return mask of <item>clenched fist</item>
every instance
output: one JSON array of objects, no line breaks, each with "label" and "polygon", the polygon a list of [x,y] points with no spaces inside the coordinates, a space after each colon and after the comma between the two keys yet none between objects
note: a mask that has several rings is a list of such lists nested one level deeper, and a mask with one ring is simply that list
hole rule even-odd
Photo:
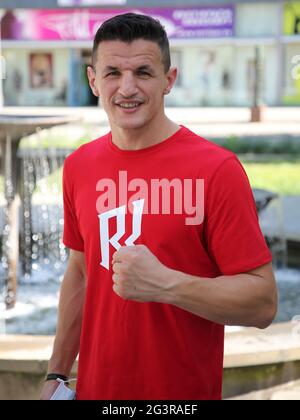
[{"label": "clenched fist", "polygon": [[162,264],[150,250],[144,245],[122,246],[118,251],[114,253],[112,262],[113,274],[112,278],[114,283],[113,288],[114,292],[123,299],[128,299],[140,302],[151,302],[172,303],[173,299],[173,288],[175,285],[174,276],[172,275],[173,271]]}]

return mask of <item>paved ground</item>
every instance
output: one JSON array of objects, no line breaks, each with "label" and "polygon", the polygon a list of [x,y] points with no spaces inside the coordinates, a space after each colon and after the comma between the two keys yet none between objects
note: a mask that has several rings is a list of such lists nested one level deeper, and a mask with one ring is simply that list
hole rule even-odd
[{"label": "paved ground", "polygon": [[296,381],[292,381],[285,384],[274,387],[261,390],[238,396],[230,399],[231,400],[273,400],[271,401],[278,400],[300,400],[300,380]]}]

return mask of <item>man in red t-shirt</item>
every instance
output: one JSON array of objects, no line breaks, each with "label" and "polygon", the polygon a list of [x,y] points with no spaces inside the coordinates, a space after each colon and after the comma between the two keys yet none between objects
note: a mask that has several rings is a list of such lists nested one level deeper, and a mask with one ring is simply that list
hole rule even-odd
[{"label": "man in red t-shirt", "polygon": [[56,377],[67,377],[79,351],[77,399],[221,399],[224,325],[267,327],[276,314],[277,296],[270,254],[259,227],[255,204],[246,174],[235,155],[169,120],[164,113],[164,96],[170,92],[175,82],[177,70],[171,66],[168,39],[161,24],[148,16],[125,14],[110,19],[102,25],[95,36],[93,52],[93,64],[87,71],[92,92],[100,98],[110,121],[111,133],[82,146],[65,160],[63,180],[65,221],[64,230],[64,244],[71,249],[69,263],[62,283],[56,339],[48,370],[49,375],[42,393],[42,399],[48,399],[57,386]]}]

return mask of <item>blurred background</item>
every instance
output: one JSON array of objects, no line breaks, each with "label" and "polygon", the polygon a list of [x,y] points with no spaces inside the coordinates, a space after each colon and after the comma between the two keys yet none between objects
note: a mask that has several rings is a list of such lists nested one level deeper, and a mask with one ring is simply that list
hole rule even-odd
[{"label": "blurred background", "polygon": [[1,24],[2,54],[9,69],[3,87],[4,105],[41,106],[92,106],[97,104],[89,89],[85,68],[89,62],[91,42],[96,30],[102,22],[116,13],[132,9],[155,16],[164,24],[171,40],[172,62],[180,68],[180,75],[172,95],[166,101],[171,106],[252,106],[257,58],[261,61],[262,94],[265,104],[272,106],[300,104],[300,78],[291,78],[291,70],[296,74],[299,54],[300,12],[299,1],[243,1],[163,0],[159,1],[117,0],[95,1],[87,0],[70,1],[64,0],[1,0],[0,5],[1,9]]},{"label": "blurred background", "polygon": [[227,328],[225,346],[224,397],[250,399],[300,399],[300,1],[266,0],[158,0],[0,0],[0,329],[0,399],[36,399],[45,372],[55,332],[59,289],[69,253],[61,241],[63,226],[61,175],[64,158],[80,145],[106,133],[109,129],[105,113],[88,86],[86,71],[91,59],[92,40],[101,23],[114,15],[131,11],[148,14],[160,20],[166,29],[170,40],[172,65],[179,68],[178,78],[171,94],[166,97],[167,115],[201,135],[237,153],[248,174],[256,202],[261,227],[272,252],[280,298],[279,310],[274,324],[266,331],[242,328]]}]

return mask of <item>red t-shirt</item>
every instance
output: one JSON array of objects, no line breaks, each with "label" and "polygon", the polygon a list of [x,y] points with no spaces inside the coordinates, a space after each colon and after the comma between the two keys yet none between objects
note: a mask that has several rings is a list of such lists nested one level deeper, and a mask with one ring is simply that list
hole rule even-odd
[{"label": "red t-shirt", "polygon": [[[64,242],[67,247],[85,253],[87,272],[87,287],[80,348],[77,390],[77,399],[221,399],[224,327],[204,319],[172,305],[149,302],[141,303],[122,299],[113,292],[111,259],[118,245],[128,244],[134,238],[133,244],[144,244],[168,267],[193,275],[211,278],[245,272],[272,261],[271,256],[259,227],[255,204],[248,180],[242,167],[234,154],[194,134],[183,126],[177,133],[159,144],[138,151],[124,151],[117,148],[112,142],[110,134],[82,146],[66,159],[64,167],[64,209],[65,213]],[[181,195],[170,194],[170,206],[162,210],[163,204],[153,200],[153,212],[151,206],[152,180],[180,180],[182,186],[186,180],[204,180],[203,222],[198,224],[186,224],[188,213],[183,205],[180,215],[179,201],[188,195],[188,186]],[[130,199],[139,204],[136,214],[121,211]],[[145,182],[144,188],[137,188],[137,179]],[[148,211],[142,206],[141,199],[148,200]],[[111,212],[104,208],[105,203],[110,205]],[[198,200],[193,189],[193,201]],[[114,188],[117,199],[112,198]]]}]

